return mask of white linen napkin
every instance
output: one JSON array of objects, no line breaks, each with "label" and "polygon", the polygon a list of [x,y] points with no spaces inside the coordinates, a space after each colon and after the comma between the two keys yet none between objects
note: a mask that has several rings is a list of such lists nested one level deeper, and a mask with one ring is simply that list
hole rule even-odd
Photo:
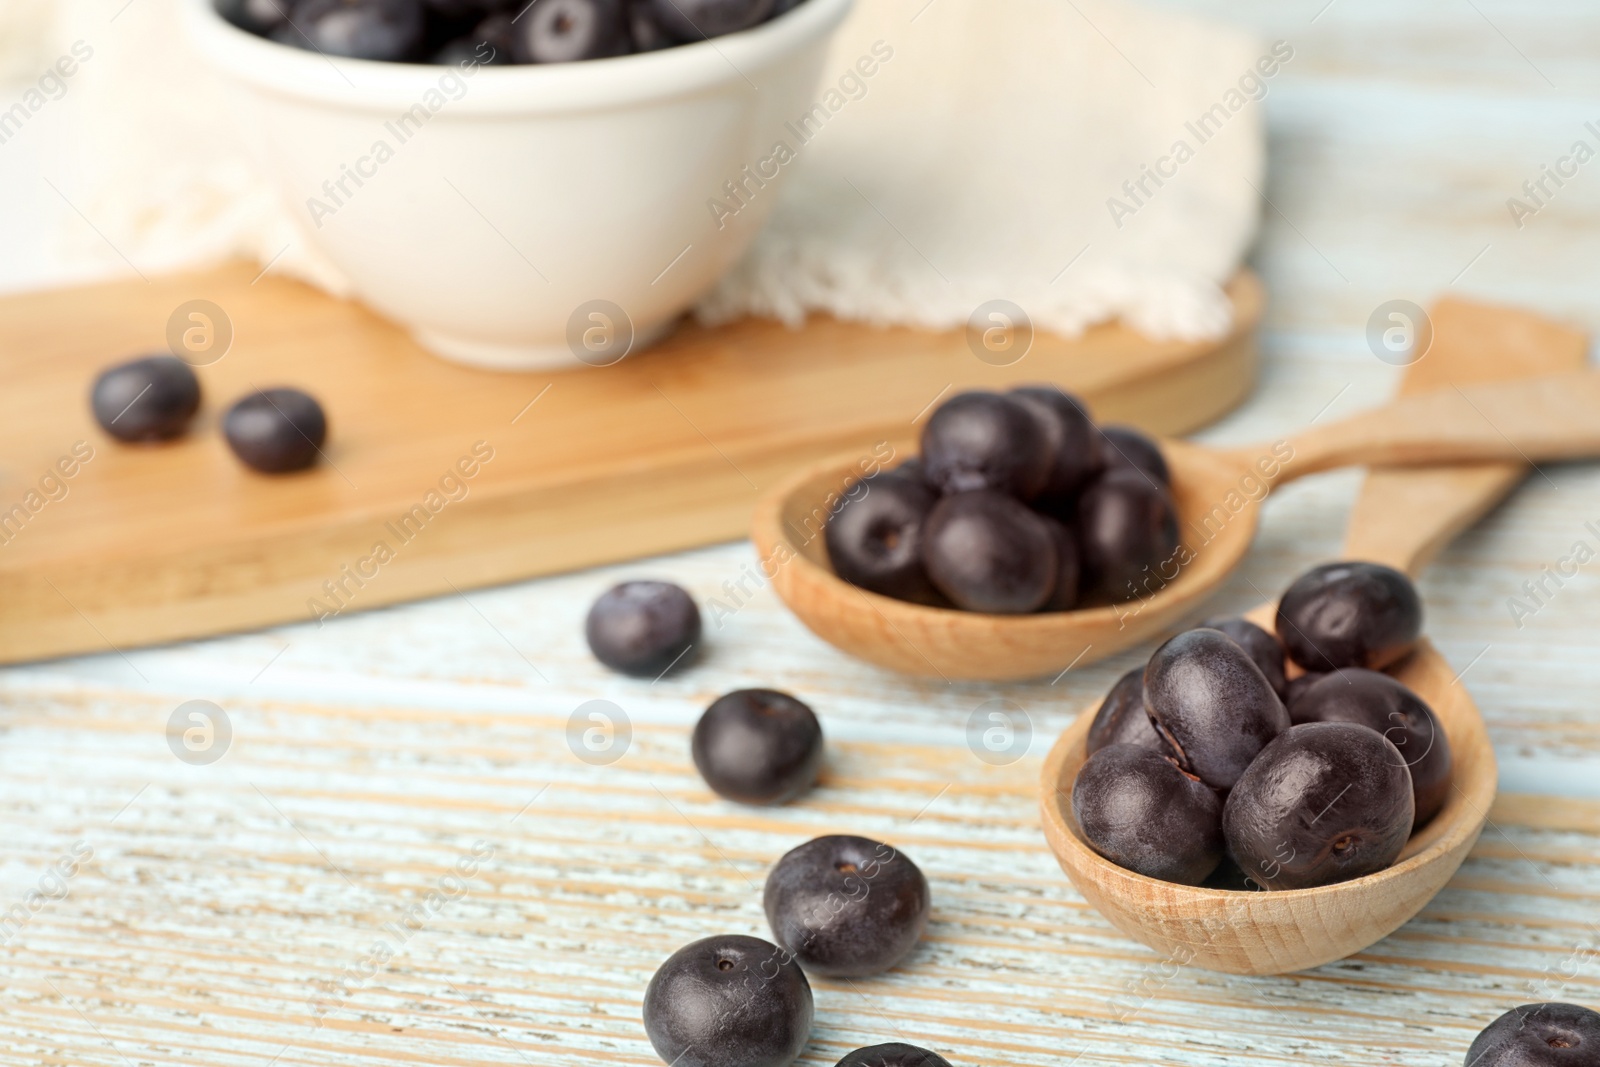
[{"label": "white linen napkin", "polygon": [[1001,297],[1021,307],[1037,325],[1067,336],[1117,316],[1152,337],[1211,338],[1227,331],[1231,311],[1220,287],[1236,272],[1255,232],[1264,164],[1261,99],[1294,51],[1178,14],[1148,10],[1119,0],[860,0],[831,51],[819,100],[828,116],[792,128],[796,152],[770,224],[742,262],[700,306],[701,318],[714,322],[754,313],[799,323],[807,312],[824,311],[843,319],[944,329],[962,326],[982,302]]}]

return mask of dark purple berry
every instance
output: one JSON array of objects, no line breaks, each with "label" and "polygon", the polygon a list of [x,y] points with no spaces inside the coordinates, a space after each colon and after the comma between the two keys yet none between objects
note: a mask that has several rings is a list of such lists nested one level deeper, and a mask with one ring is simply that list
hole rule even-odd
[{"label": "dark purple berry", "polygon": [[511,15],[501,13],[490,15],[482,20],[467,33],[445,43],[433,56],[433,63],[448,65],[472,64],[493,65],[508,65],[512,63],[512,42],[515,30]]},{"label": "dark purple berry", "polygon": [[1169,493],[1135,472],[1109,472],[1092,483],[1078,501],[1075,526],[1084,575],[1085,594],[1092,592],[1116,602],[1148,596],[1158,591],[1177,574],[1179,540],[1176,511]]},{"label": "dark purple berry", "polygon": [[1375,731],[1355,724],[1332,722],[1291,726],[1271,742],[1238,780],[1226,800],[1222,823],[1230,854],[1249,876],[1271,890],[1293,890],[1331,884],[1368,875],[1389,867],[1402,851],[1413,825],[1414,807],[1410,777],[1395,746]]},{"label": "dark purple berry", "polygon": [[111,436],[125,442],[157,441],[170,439],[183,434],[199,407],[201,396],[198,378],[188,364],[174,356],[158,355],[133,360],[107,369],[96,378],[91,390],[91,407],[97,422]]},{"label": "dark purple berry", "polygon": [[1285,707],[1290,711],[1292,720],[1294,705],[1306,691],[1317,681],[1326,676],[1326,672],[1306,672],[1286,682],[1284,699]]},{"label": "dark purple berry", "polygon": [[693,732],[691,747],[693,762],[708,786],[721,797],[748,804],[785,804],[810,789],[816,781],[823,759],[824,747],[822,729],[810,707],[786,693],[764,689],[734,691],[715,700],[702,715]]},{"label": "dark purple berry", "polygon": [[652,1045],[663,1062],[678,1067],[788,1067],[804,1049],[810,1034],[814,1010],[811,989],[799,966],[777,946],[752,936],[722,935],[696,941],[678,950],[660,966],[645,989],[642,1020]]},{"label": "dark purple berry", "polygon": [[1041,516],[1051,538],[1057,563],[1057,575],[1053,590],[1042,611],[1065,611],[1073,609],[1079,601],[1080,567],[1079,556],[1075,539],[1071,531],[1063,524],[1051,518]]},{"label": "dark purple berry", "polygon": [[1553,1002],[1523,1005],[1505,1013],[1483,1030],[1473,1042],[1464,1060],[1465,1067],[1595,1067],[1600,1064],[1600,1013],[1579,1005]]},{"label": "dark purple berry", "polygon": [[1155,440],[1128,426],[1110,425],[1101,428],[1102,442],[1106,465],[1113,470],[1129,470],[1141,473],[1170,488],[1171,480],[1169,467]]},{"label": "dark purple berry", "polygon": [[1318,566],[1299,577],[1284,594],[1278,606],[1276,628],[1293,660],[1309,671],[1329,671],[1347,667],[1381,669],[1410,652],[1421,633],[1423,616],[1421,600],[1409,577],[1394,568],[1369,562],[1343,562]]},{"label": "dark purple berry", "polygon": [[239,28],[264,37],[286,23],[292,0],[218,0],[217,11],[225,19]]},{"label": "dark purple berry", "polygon": [[452,21],[485,16],[495,8],[506,6],[499,0],[421,0],[425,9],[443,19]]},{"label": "dark purple berry", "polygon": [[1098,853],[1122,867],[1155,879],[1187,885],[1199,885],[1217,866],[1225,853],[1221,825],[1222,802],[1215,791],[1162,755],[1134,745],[1115,744],[1094,752],[1078,771],[1072,790],[1073,815],[1086,841]]},{"label": "dark purple berry", "polygon": [[670,583],[655,581],[631,581],[617,585],[598,598],[589,611],[585,625],[586,640],[594,656],[607,667],[629,675],[655,678],[674,666],[683,666],[689,652],[701,635],[701,618],[693,599],[683,589]]},{"label": "dark purple berry", "polygon": [[1286,696],[1288,683],[1285,674],[1285,651],[1275,635],[1242,617],[1227,617],[1215,617],[1202,623],[1202,627],[1217,630],[1225,634],[1249,654],[1281,698]]},{"label": "dark purple berry", "polygon": [[746,29],[765,21],[772,13],[775,0],[651,0],[650,8],[658,24],[679,41],[693,42]]},{"label": "dark purple berry", "polygon": [[378,61],[397,61],[410,59],[424,41],[424,18],[420,0],[295,0],[289,26],[279,28],[274,34],[275,40],[331,55]]},{"label": "dark purple berry", "polygon": [[1105,468],[1100,435],[1080,401],[1075,397],[1054,386],[1027,386],[1011,390],[1010,395],[1023,403],[1035,418],[1045,439],[1046,450],[1051,457],[1051,467],[1042,495],[1047,498],[1065,498],[1078,492]]},{"label": "dark purple berry", "polygon": [[921,482],[895,472],[884,472],[852,484],[824,527],[824,538],[832,568],[841,579],[868,590],[907,601],[929,604],[942,600],[930,582],[922,561],[923,525],[938,498]]},{"label": "dark purple berry", "polygon": [[775,938],[810,973],[833,977],[860,977],[889,970],[912,950],[926,927],[930,909],[929,887],[923,873],[907,856],[884,844],[860,837],[837,835],[817,838],[787,853],[770,871],[764,891],[764,908]]},{"label": "dark purple berry", "polygon": [[1218,630],[1196,629],[1179,634],[1158,648],[1148,663],[1144,677],[1146,707],[1153,725],[1174,751],[1180,766],[1216,790],[1230,790],[1267,744],[1290,725],[1287,711],[1260,669],[1244,650]]},{"label": "dark purple berry", "polygon": [[1042,492],[1050,476],[1053,457],[1038,420],[1023,402],[1011,396],[987,392],[964,392],[953,397],[933,411],[921,435],[921,456],[925,481],[946,494],[988,489],[1030,500]]},{"label": "dark purple berry", "polygon": [[994,491],[961,492],[943,498],[930,513],[923,527],[923,563],[934,586],[954,603],[965,610],[999,614],[1021,614],[1036,611],[1048,601],[1056,587],[1058,575],[1057,549],[1044,518],[1013,498]]},{"label": "dark purple berry", "polygon": [[927,484],[922,463],[919,457],[914,456],[905,460],[892,470],[893,473]]},{"label": "dark purple berry", "polygon": [[652,12],[650,0],[628,0],[627,15],[633,52],[649,52],[671,47],[679,43],[662,28]]},{"label": "dark purple berry", "polygon": [[512,40],[513,57],[524,63],[558,63],[610,57],[627,53],[632,47],[623,0],[537,0],[515,24]]},{"label": "dark purple berry", "polygon": [[846,1054],[834,1067],[952,1067],[946,1059],[926,1049],[903,1043],[887,1043],[857,1049]]},{"label": "dark purple berry", "polygon": [[1441,723],[1428,705],[1410,689],[1389,675],[1361,668],[1350,668],[1326,674],[1304,692],[1290,710],[1292,722],[1347,722],[1366,726],[1384,735],[1398,750],[1412,777],[1415,807],[1415,826],[1420,827],[1435,815],[1449,796],[1452,771],[1452,750]]},{"label": "dark purple berry", "polygon": [[1167,755],[1173,754],[1171,748],[1154,729],[1145,708],[1143,677],[1146,669],[1142,666],[1124,674],[1104,698],[1087,735],[1086,752],[1091,755],[1100,749],[1115,744],[1129,744]]},{"label": "dark purple berry", "polygon": [[281,386],[257,391],[240,399],[224,414],[222,426],[225,439],[236,456],[249,467],[263,473],[285,473],[309,468],[317,461],[327,437],[327,419],[319,403],[304,391]]}]

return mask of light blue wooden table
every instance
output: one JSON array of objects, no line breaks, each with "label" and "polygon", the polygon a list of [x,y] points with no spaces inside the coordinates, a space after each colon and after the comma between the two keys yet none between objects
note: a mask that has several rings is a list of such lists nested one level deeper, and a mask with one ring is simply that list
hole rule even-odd
[{"label": "light blue wooden table", "polygon": [[[849,660],[806,633],[764,589],[708,629],[707,653],[694,669],[649,685],[606,674],[584,652],[579,623],[591,598],[624,575],[671,577],[709,604],[754,561],[745,543],[254,635],[0,670],[0,805],[8,830],[0,858],[0,1062],[87,1065],[653,1064],[637,1009],[652,968],[681,943],[718,931],[764,934],[759,887],[768,864],[810,835],[843,830],[894,840],[930,874],[936,910],[926,943],[901,970],[870,982],[816,982],[818,1022],[805,1064],[830,1064],[852,1046],[894,1039],[933,1046],[956,1064],[1452,1065],[1481,1026],[1510,1006],[1545,997],[1600,1005],[1600,570],[1580,572],[1519,626],[1506,603],[1600,521],[1600,470],[1555,466],[1448,551],[1423,581],[1430,634],[1478,699],[1499,750],[1505,793],[1480,844],[1455,880],[1415,922],[1358,957],[1290,978],[1241,979],[1174,967],[1113,931],[1061,877],[1037,830],[1032,780],[1048,742],[1137,656],[998,691],[1028,711],[1033,747],[1018,763],[994,768],[967,751],[965,722],[995,687],[904,681]],[[1263,438],[1383,399],[1398,373],[1368,352],[1361,330],[1378,303],[1451,291],[1521,304],[1600,328],[1600,161],[1589,164],[1519,230],[1505,203],[1600,118],[1600,9],[1579,0],[1515,4],[1505,0],[1193,0],[1179,4],[1292,40],[1299,55],[1267,96],[1273,167],[1257,264],[1273,292],[1259,395],[1202,438],[1223,443]],[[819,710],[832,748],[824,785],[799,806],[756,814],[713,799],[688,762],[686,730],[714,695],[747,684],[790,689]],[[1242,610],[1337,550],[1358,473],[1297,484],[1270,501],[1257,548],[1214,606]],[[168,750],[167,721],[181,703],[198,698],[224,707],[232,737],[218,762],[192,766]],[[633,725],[625,753],[608,766],[577,759],[567,742],[569,717],[595,698],[620,705]],[[0,183],[35,228],[28,157],[0,153]],[[6,267],[11,285],[48,277],[23,256]]]}]

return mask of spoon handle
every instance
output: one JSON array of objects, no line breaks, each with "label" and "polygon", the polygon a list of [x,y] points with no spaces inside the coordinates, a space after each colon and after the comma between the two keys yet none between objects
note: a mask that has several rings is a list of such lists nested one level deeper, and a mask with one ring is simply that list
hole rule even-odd
[{"label": "spoon handle", "polygon": [[[1455,538],[1478,521],[1531,472],[1522,460],[1515,461],[1371,469],[1350,512],[1342,558],[1385,563],[1416,577]],[[1434,337],[1426,358],[1405,367],[1396,396],[1413,396],[1435,389],[1493,382],[1511,382],[1584,369],[1591,341],[1583,331],[1526,310],[1478,303],[1445,297],[1428,309]]]},{"label": "spoon handle", "polygon": [[[1291,454],[1269,479],[1274,486],[1312,474],[1351,465],[1392,466],[1490,461],[1544,462],[1600,456],[1600,372],[1585,371],[1505,383],[1455,386],[1403,398],[1325,426],[1311,428],[1290,439]],[[1239,453],[1253,458],[1264,453],[1259,446]]]}]

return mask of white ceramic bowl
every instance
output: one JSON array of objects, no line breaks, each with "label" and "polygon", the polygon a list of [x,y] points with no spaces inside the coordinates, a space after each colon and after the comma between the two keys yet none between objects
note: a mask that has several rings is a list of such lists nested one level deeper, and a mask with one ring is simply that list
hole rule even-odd
[{"label": "white ceramic bowl", "polygon": [[[186,0],[189,37],[234,89],[240,123],[307,235],[349,278],[363,301],[409,328],[426,347],[451,359],[508,369],[612,362],[664,332],[744,251],[771,208],[784,166],[765,163],[778,177],[763,187],[753,178],[779,142],[805,152],[785,123],[798,122],[815,104],[828,41],[853,0],[807,0],[785,15],[745,32],[652,53],[557,65],[478,67],[470,75],[455,67],[383,63],[329,57],[276,44],[236,29],[215,13],[210,0]],[[743,183],[742,203],[729,199],[728,182]]]}]

